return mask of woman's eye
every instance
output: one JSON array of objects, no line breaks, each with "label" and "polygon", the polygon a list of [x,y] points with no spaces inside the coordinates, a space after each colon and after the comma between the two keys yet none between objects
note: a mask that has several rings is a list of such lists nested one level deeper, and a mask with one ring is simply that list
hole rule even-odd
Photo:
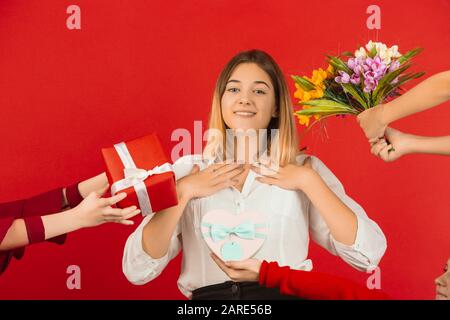
[{"label": "woman's eye", "polygon": [[240,91],[239,90],[238,88],[230,88],[226,91],[230,92],[234,92],[233,93]]},{"label": "woman's eye", "polygon": [[263,90],[256,89],[255,92],[257,94],[265,94],[267,93]]}]

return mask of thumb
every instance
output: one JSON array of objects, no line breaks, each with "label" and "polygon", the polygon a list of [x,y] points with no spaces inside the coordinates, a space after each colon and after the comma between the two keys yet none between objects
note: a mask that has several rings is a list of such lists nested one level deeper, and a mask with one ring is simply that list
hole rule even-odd
[{"label": "thumb", "polygon": [[192,170],[191,168],[190,174],[194,174],[199,172],[200,171],[200,167],[198,165],[194,164]]}]

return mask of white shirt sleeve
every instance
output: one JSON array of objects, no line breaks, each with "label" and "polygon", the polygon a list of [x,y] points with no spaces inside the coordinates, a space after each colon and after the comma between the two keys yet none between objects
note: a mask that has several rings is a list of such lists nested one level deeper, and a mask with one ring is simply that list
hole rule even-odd
[{"label": "white shirt sleeve", "polygon": [[352,245],[346,245],[341,243],[334,239],[320,213],[310,202],[309,207],[309,215],[311,235],[313,240],[320,245],[333,254],[338,256],[355,268],[362,271],[370,271],[376,267],[386,251],[387,245],[386,239],[380,227],[372,220],[367,215],[362,207],[345,193],[344,187],[334,174],[328,169],[322,161],[315,157],[311,157],[313,170],[316,170],[328,186],[339,198],[343,202],[354,212],[357,218],[357,231],[355,243]]},{"label": "white shirt sleeve", "polygon": [[142,243],[143,229],[153,216],[153,214],[145,217],[141,223],[133,233],[128,238],[125,245],[122,262],[122,270],[128,280],[135,285],[142,285],[158,277],[168,264],[170,260],[177,256],[183,246],[179,238],[180,231],[179,222],[171,238],[167,254],[160,258],[156,259],[147,254],[142,247]]},{"label": "white shirt sleeve", "polygon": [[[178,255],[182,248],[182,243],[179,237],[181,234],[180,220],[178,223],[171,238],[167,254],[160,258],[156,259],[147,254],[144,250],[142,246],[143,229],[155,214],[145,217],[137,228],[128,238],[125,245],[122,262],[122,270],[128,280],[135,285],[142,285],[158,277],[171,260]],[[202,163],[199,157],[194,155],[190,155],[179,158],[173,165],[173,169],[175,174],[176,181],[187,175],[191,170],[194,164],[198,162],[199,166],[203,167]],[[189,206],[188,204],[185,210],[188,210]]]}]

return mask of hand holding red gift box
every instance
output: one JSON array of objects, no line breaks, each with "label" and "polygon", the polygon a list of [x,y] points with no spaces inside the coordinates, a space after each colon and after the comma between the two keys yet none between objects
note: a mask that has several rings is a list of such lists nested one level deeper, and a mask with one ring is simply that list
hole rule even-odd
[{"label": "hand holding red gift box", "polygon": [[143,215],[147,215],[167,208],[178,204],[174,172],[156,134],[151,134],[146,136],[133,140],[116,144],[112,147],[102,149],[102,152],[106,167],[106,172],[111,188],[112,195],[121,192],[127,193],[127,197],[116,205],[121,208],[136,205],[141,209]]}]

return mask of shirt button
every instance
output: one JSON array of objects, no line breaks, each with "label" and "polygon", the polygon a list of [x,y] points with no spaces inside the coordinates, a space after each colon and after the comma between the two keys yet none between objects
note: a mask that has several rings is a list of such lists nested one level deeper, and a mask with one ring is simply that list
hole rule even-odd
[{"label": "shirt button", "polygon": [[238,286],[235,284],[234,283],[231,287],[231,290],[233,294],[236,294],[238,291]]}]

